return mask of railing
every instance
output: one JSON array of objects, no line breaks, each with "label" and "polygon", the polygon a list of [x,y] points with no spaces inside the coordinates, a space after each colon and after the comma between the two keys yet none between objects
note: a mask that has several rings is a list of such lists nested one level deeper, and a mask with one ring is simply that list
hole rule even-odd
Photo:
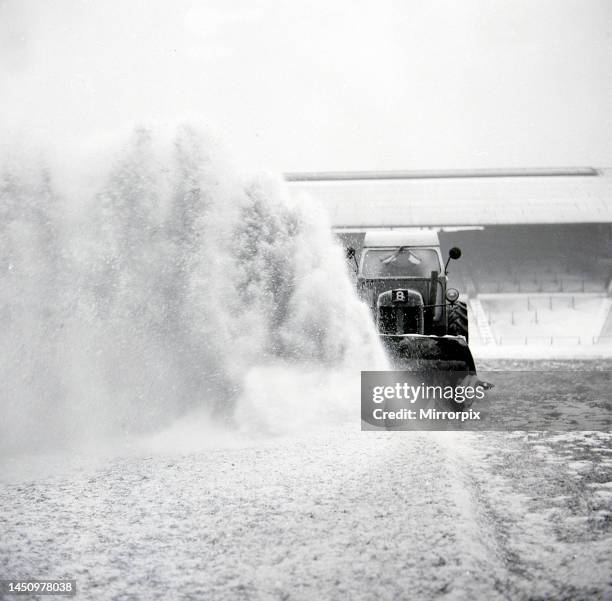
[{"label": "railing", "polygon": [[[497,319],[491,317],[491,312],[485,312],[486,314],[489,325],[502,324],[507,323],[507,321],[502,318],[505,316],[510,316],[509,324],[514,325],[528,323],[539,324],[539,319],[538,308],[529,308],[527,312],[523,311],[517,311],[513,310],[503,313],[497,313]],[[526,314],[529,321],[517,319],[517,316],[525,317]],[[549,311],[554,311],[554,309],[550,309]],[[571,308],[574,309],[573,305]]]},{"label": "railing", "polygon": [[[533,297],[527,296],[523,299],[525,308],[524,310],[514,309],[503,311],[495,310],[497,311],[487,310],[483,304],[483,310],[489,325],[501,324],[508,323],[515,326],[518,322],[525,323],[528,317],[527,323],[532,323],[539,324],[540,314],[562,309],[569,309],[576,310],[576,295],[560,297],[553,296],[543,297]],[[512,302],[516,307],[517,298]],[[522,320],[516,319],[523,316]]]},{"label": "railing", "polygon": [[476,288],[479,293],[510,293],[514,292],[523,293],[545,293],[564,292],[568,293],[589,292],[604,292],[606,289],[606,284],[604,280],[596,280],[584,278],[558,278],[560,279],[546,281],[524,280],[479,281],[476,278]]},{"label": "railing", "polygon": [[[542,346],[553,346],[562,345],[566,346],[589,345],[612,345],[612,336],[517,336],[499,336],[490,344],[521,346],[533,345]],[[482,343],[488,344],[486,341]]]}]

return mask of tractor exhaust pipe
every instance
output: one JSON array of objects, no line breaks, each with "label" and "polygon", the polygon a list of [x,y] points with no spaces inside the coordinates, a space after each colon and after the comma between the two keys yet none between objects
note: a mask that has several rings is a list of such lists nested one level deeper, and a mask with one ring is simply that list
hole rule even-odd
[{"label": "tractor exhaust pipe", "polygon": [[426,315],[426,331],[430,332],[433,324],[433,320],[435,311],[435,307],[437,298],[437,286],[439,273],[435,270],[431,271],[429,289],[429,298],[428,302],[429,306],[425,309]]}]

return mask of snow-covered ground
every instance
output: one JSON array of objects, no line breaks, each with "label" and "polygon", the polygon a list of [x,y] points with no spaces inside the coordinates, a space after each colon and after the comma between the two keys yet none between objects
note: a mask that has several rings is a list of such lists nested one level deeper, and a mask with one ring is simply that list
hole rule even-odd
[{"label": "snow-covered ground", "polygon": [[3,577],[76,578],[81,599],[197,599],[234,601],[241,599],[606,599],[612,594],[609,524],[612,507],[610,437],[606,434],[360,432],[356,424],[284,437],[217,440],[211,447],[184,454],[140,447],[78,456],[60,454],[7,460],[2,464],[0,566]]}]

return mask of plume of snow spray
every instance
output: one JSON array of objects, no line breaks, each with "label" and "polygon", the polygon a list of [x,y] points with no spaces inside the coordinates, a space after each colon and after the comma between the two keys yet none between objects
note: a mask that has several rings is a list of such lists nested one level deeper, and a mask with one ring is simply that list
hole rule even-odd
[{"label": "plume of snow spray", "polygon": [[313,205],[291,203],[278,180],[240,181],[215,154],[214,145],[196,127],[180,126],[169,141],[145,129],[137,129],[108,162],[98,164],[99,184],[79,183],[78,164],[72,165],[72,186],[62,185],[62,171],[39,159],[7,157],[0,168],[0,340],[3,420],[0,429],[0,448],[53,444],[101,435],[152,430],[185,413],[198,410],[227,421],[255,419],[267,397],[261,390],[273,391],[278,402],[296,397],[279,392],[277,383],[312,372],[300,401],[311,404],[325,379],[344,369],[358,375],[360,368],[382,365],[383,358],[366,309],[354,295],[340,249],[335,245],[325,215]]}]

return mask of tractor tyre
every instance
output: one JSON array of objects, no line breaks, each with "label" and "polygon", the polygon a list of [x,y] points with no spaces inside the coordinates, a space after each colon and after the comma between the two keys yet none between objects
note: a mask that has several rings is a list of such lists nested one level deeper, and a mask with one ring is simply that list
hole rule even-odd
[{"label": "tractor tyre", "polygon": [[469,342],[469,330],[467,304],[462,301],[457,301],[448,308],[448,334],[455,336],[464,336],[467,342]]}]

